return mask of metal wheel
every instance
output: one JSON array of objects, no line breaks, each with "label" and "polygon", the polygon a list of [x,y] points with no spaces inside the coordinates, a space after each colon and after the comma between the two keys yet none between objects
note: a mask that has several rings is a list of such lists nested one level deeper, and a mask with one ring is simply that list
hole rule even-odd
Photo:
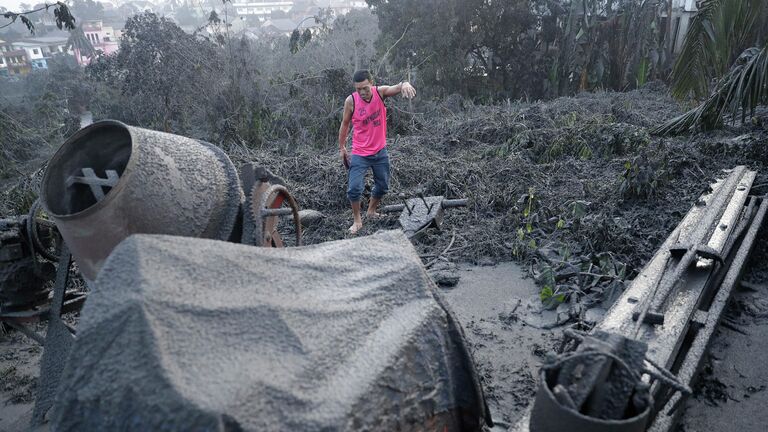
[{"label": "metal wheel", "polygon": [[[267,182],[256,182],[251,193],[251,202],[254,221],[254,238],[257,246],[270,247],[286,247],[283,239],[277,228],[280,216],[293,216],[296,238],[296,245],[301,246],[302,229],[300,220],[298,204],[284,185],[273,185]],[[288,207],[283,207],[284,203]]]}]

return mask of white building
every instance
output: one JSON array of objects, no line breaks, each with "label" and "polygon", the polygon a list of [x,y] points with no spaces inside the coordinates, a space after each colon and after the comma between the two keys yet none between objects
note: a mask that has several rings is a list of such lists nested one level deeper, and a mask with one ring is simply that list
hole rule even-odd
[{"label": "white building", "polygon": [[314,0],[315,4],[320,8],[327,9],[331,9],[337,17],[348,13],[352,10],[358,8],[367,8],[368,6],[365,1],[355,0]]},{"label": "white building", "polygon": [[294,1],[290,0],[233,0],[232,4],[239,16],[244,17],[251,16],[257,18],[261,21],[265,21],[269,18],[273,11],[282,11],[286,13],[290,11],[294,4]]},{"label": "white building", "polygon": [[36,69],[48,69],[48,60],[52,57],[59,54],[67,53],[66,46],[68,38],[65,36],[45,36],[43,37],[32,38],[11,42],[0,41],[0,75],[6,76],[9,75],[24,74]]},{"label": "white building", "polygon": [[[672,37],[675,42],[673,53],[678,54],[682,47],[684,40],[689,28],[691,19],[698,11],[696,0],[674,0],[673,4],[672,21]],[[662,16],[666,19],[666,10]]]}]

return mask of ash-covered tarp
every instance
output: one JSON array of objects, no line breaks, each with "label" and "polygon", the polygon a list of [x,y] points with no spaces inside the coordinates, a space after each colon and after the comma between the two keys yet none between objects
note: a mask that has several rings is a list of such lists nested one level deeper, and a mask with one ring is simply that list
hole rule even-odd
[{"label": "ash-covered tarp", "polygon": [[398,230],[365,237],[299,248],[267,249],[209,240],[136,234],[122,242],[109,257],[99,275],[83,311],[76,342],[66,367],[52,417],[52,431],[154,430],[175,431],[240,431],[477,430],[490,419],[461,328],[444,304],[409,241]]}]

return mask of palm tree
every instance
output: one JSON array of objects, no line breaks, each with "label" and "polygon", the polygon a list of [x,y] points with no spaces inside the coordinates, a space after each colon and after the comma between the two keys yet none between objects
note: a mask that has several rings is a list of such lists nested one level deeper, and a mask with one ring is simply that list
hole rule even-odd
[{"label": "palm tree", "polygon": [[[677,134],[696,128],[711,129],[721,124],[728,114],[732,122],[740,117],[743,122],[748,112],[752,115],[756,106],[768,103],[768,3],[763,0],[704,0],[699,2],[699,11],[692,20],[681,52],[674,67],[672,75],[672,94],[680,100],[693,96],[699,100],[705,99],[699,106],[654,130],[658,134]],[[710,94],[711,82],[718,81]]]},{"label": "palm tree", "polygon": [[96,55],[96,52],[90,40],[86,36],[81,25],[71,31],[67,43],[67,49],[73,49],[79,64],[81,58],[84,56],[90,59]]}]

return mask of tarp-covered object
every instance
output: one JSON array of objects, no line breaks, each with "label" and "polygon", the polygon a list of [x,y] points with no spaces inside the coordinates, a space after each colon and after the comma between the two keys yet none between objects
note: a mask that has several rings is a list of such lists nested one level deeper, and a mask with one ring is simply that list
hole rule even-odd
[{"label": "tarp-covered object", "polygon": [[408,239],[394,230],[366,237],[298,248],[267,249],[209,240],[166,236],[135,235],[123,241],[108,258],[83,309],[76,342],[66,367],[52,417],[52,430],[61,431],[290,431],[479,430],[483,421],[490,421],[477,377],[460,328],[440,298]]}]

